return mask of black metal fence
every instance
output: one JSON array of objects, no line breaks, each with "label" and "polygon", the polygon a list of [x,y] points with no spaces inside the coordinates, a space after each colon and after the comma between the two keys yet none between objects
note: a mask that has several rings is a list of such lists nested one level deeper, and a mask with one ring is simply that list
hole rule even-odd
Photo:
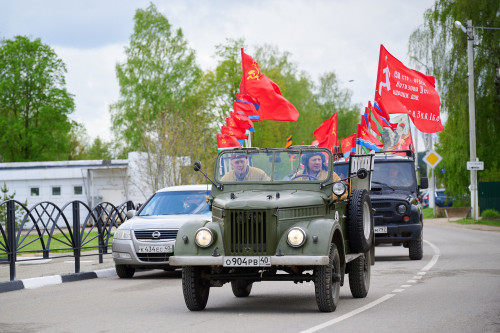
[{"label": "black metal fence", "polygon": [[[80,273],[80,258],[89,255],[99,255],[99,263],[103,263],[103,255],[112,254],[110,250],[112,243],[112,236],[117,227],[126,220],[126,212],[136,208],[131,200],[116,206],[108,202],[101,202],[92,208],[82,201],[70,201],[61,208],[50,202],[40,202],[29,209],[17,200],[9,200],[0,203],[0,228],[0,263],[10,264],[10,281],[16,280],[16,263],[18,255],[33,254],[41,254],[41,256],[29,260],[38,260],[56,257],[74,257],[75,265],[75,273]],[[84,254],[89,250],[97,250],[99,254]]]}]

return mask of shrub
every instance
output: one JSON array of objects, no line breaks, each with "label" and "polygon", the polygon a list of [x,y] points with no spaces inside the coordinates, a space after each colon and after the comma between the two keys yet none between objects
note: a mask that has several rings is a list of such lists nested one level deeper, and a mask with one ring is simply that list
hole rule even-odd
[{"label": "shrub", "polygon": [[497,211],[493,209],[487,209],[481,213],[481,217],[486,218],[496,217],[500,217],[500,213]]}]

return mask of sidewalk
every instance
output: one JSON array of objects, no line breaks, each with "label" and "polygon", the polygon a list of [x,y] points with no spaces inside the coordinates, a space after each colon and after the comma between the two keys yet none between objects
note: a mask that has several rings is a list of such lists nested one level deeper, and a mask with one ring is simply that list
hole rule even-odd
[{"label": "sidewalk", "polygon": [[500,227],[487,225],[475,224],[464,224],[454,223],[452,222],[462,219],[458,217],[452,218],[438,218],[424,219],[423,223],[425,228],[426,225],[435,225],[452,227],[465,229],[476,230],[486,231],[493,232],[500,232]]},{"label": "sidewalk", "polygon": [[[17,257],[16,268],[16,281],[10,281],[10,265],[7,263],[0,264],[0,293],[2,292],[27,288],[34,288],[49,284],[54,284],[85,279],[111,276],[116,274],[111,253],[103,256],[103,263],[99,263],[99,258],[98,254],[80,257],[80,273],[75,274],[75,262],[73,257],[58,257],[47,259],[43,259],[40,257],[33,257],[23,256]],[[97,253],[97,251],[84,252],[85,255]]]}]

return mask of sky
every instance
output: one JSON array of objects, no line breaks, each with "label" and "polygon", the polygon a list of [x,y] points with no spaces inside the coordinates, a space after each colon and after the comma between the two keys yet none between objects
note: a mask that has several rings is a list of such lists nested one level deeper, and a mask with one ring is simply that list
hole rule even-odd
[{"label": "sky", "polygon": [[119,100],[119,88],[115,71],[116,63],[125,61],[124,50],[133,31],[135,11],[139,8],[145,9],[152,2],[176,29],[181,28],[187,41],[196,52],[198,64],[205,70],[216,68],[215,46],[224,43],[227,38],[244,38],[248,47],[244,51],[251,56],[256,47],[266,44],[277,46],[280,52],[289,52],[298,69],[307,72],[315,82],[324,73],[335,71],[342,87],[352,91],[352,103],[359,103],[364,106],[374,98],[379,51],[381,43],[394,56],[408,66],[408,39],[412,32],[423,24],[423,12],[434,5],[434,0],[248,0],[153,0],[149,1],[137,0],[0,0],[0,39],[10,39],[17,35],[39,38],[54,49],[58,56],[67,66],[66,83],[67,90],[74,95],[76,110],[69,117],[84,125],[91,139],[98,137],[107,141],[112,139],[109,105]]}]

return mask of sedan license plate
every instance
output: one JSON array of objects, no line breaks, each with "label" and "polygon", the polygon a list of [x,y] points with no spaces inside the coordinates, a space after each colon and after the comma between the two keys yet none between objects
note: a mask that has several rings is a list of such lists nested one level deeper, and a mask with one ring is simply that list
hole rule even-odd
[{"label": "sedan license plate", "polygon": [[147,246],[139,246],[138,251],[140,253],[173,253],[173,245],[151,245]]},{"label": "sedan license plate", "polygon": [[223,262],[223,267],[262,267],[271,266],[271,258],[268,256],[225,256]]},{"label": "sedan license plate", "polygon": [[379,227],[374,227],[374,233],[377,234],[383,234],[387,233],[387,226],[377,226]]}]

